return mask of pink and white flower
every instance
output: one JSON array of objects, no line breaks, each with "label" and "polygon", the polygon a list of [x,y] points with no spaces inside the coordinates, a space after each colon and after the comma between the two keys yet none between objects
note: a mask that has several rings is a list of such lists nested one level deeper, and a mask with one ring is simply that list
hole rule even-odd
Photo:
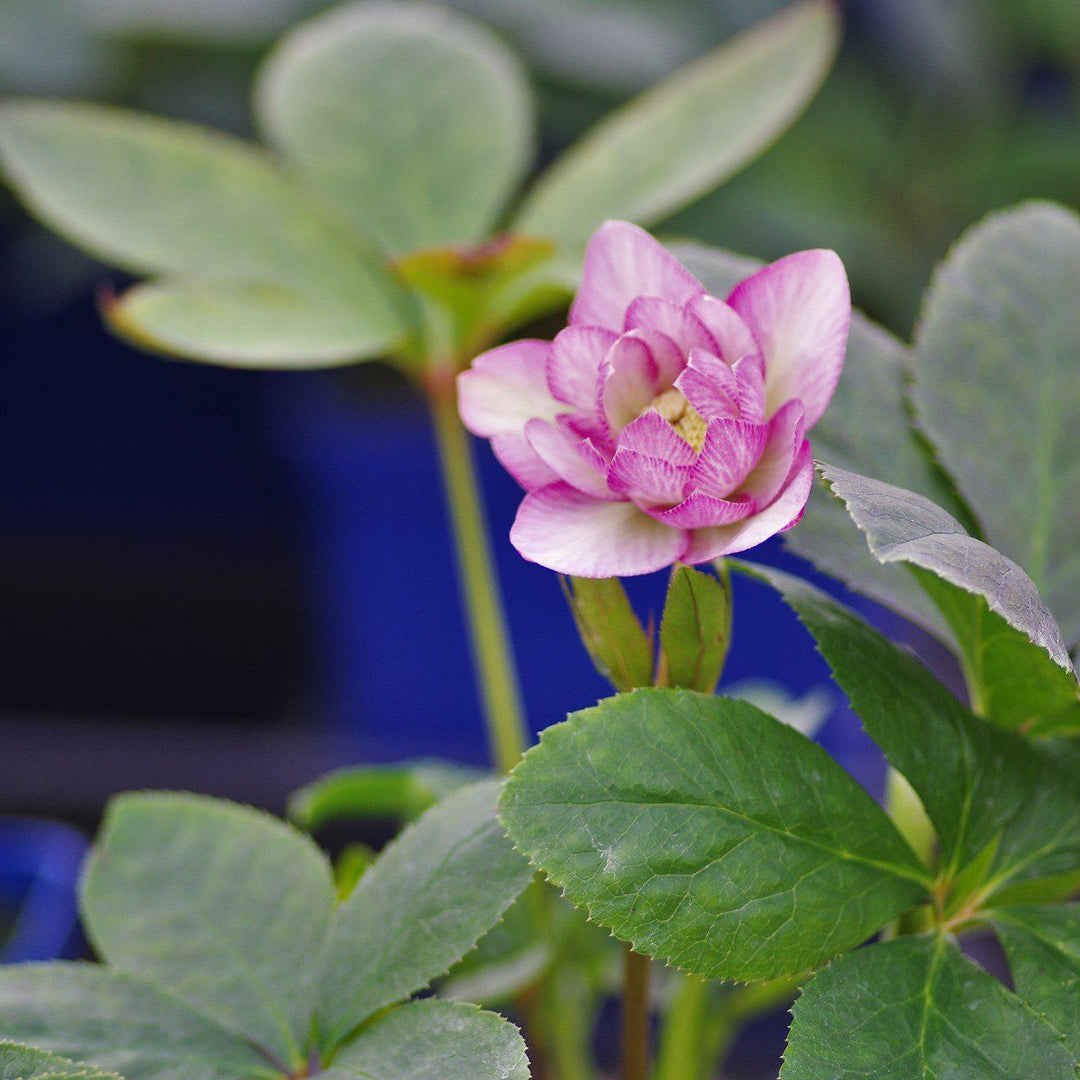
[{"label": "pink and white flower", "polygon": [[841,373],[850,319],[850,295],[842,262],[832,250],[809,250],[787,256],[745,279],[725,301],[709,296],[700,282],[644,230],[614,220],[596,231],[586,251],[582,284],[569,313],[569,325],[551,341],[521,340],[484,352],[459,379],[460,411],[467,429],[490,440],[496,456],[527,491],[511,531],[511,542],[525,558],[562,573],[585,577],[613,577],[649,573],[679,561],[695,564],[749,548],[798,523],[811,491],[813,470],[807,433],[825,410]]}]

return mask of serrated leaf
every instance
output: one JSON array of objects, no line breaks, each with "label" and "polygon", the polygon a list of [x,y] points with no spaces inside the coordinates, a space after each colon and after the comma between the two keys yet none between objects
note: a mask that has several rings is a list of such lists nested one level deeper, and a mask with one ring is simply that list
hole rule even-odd
[{"label": "serrated leaf", "polygon": [[430,760],[411,762],[400,765],[351,767],[333,771],[298,790],[290,797],[287,811],[290,819],[306,831],[314,831],[333,821],[384,817],[413,820],[435,802],[457,790],[484,777],[482,770],[447,761]]},{"label": "serrated leaf", "polygon": [[582,642],[597,669],[617,690],[623,691],[652,684],[654,675],[653,644],[634,611],[620,579],[569,578],[566,593]]},{"label": "serrated leaf", "polygon": [[1073,903],[997,909],[990,914],[995,931],[1005,948],[1015,991],[1044,1021],[1062,1035],[1071,1053],[1080,1060],[1080,904]]},{"label": "serrated leaf", "polygon": [[117,1074],[88,1067],[32,1047],[25,1046],[15,1042],[5,1040],[0,1042],[0,1080],[119,1080]]},{"label": "serrated leaf", "polygon": [[265,134],[353,221],[395,254],[420,248],[477,242],[487,234],[528,167],[532,151],[532,112],[527,83],[514,56],[480,25],[437,6],[420,3],[355,3],[310,20],[287,36],[271,55],[257,81],[256,107]]},{"label": "serrated leaf", "polygon": [[376,1020],[336,1055],[330,1068],[319,1075],[328,1080],[501,1080],[528,1080],[530,1074],[525,1045],[516,1027],[495,1014],[464,1004],[426,1000],[402,1005]]},{"label": "serrated leaf", "polygon": [[85,926],[100,956],[114,966],[165,986],[178,998],[249,1039],[286,1065],[296,1066],[305,1060],[319,959],[334,916],[335,893],[330,866],[314,843],[285,823],[249,808],[197,796],[141,792],[112,799],[82,886],[82,907]]},{"label": "serrated leaf", "polygon": [[820,470],[865,536],[870,549],[880,562],[907,564],[947,622],[956,642],[977,710],[987,718],[1008,727],[1030,730],[1053,724],[1056,730],[1080,730],[1080,686],[1057,624],[1028,575],[1012,561],[982,541],[970,537],[955,518],[921,495],[825,464]]},{"label": "serrated leaf", "polygon": [[555,239],[571,252],[579,251],[595,228],[609,217],[625,218],[643,225],[659,220],[709,191],[761,153],[794,120],[817,90],[832,61],[839,37],[837,13],[831,4],[816,0],[800,4],[737,38],[664,81],[600,123],[541,176],[514,222],[515,230]]},{"label": "serrated leaf", "polygon": [[984,890],[1041,878],[1051,878],[1074,869],[1080,859],[1080,754],[1071,744],[1037,744],[978,720],[915,658],[897,648],[851,611],[805,581],[772,568],[730,562],[731,566],[770,583],[796,612],[814,639],[866,730],[919,795],[948,857],[947,871],[954,875],[980,856],[989,843],[998,845]]},{"label": "serrated leaf", "polygon": [[393,842],[361,880],[349,900],[338,911],[325,952],[316,1017],[323,1049],[335,1048],[371,1014],[420,990],[458,961],[499,918],[532,879],[532,871],[507,840],[494,814],[501,780],[478,783],[449,796],[428,811]]},{"label": "serrated leaf", "polygon": [[275,1077],[269,1061],[243,1038],[227,1030],[146,980],[97,965],[56,963],[3,966],[0,970],[0,1029],[7,1036],[102,1070],[120,1072],[129,1080],[239,1080]]},{"label": "serrated leaf", "polygon": [[725,570],[723,581],[687,566],[678,566],[671,576],[661,623],[660,639],[667,671],[667,685],[707,693],[714,691],[722,671],[730,641],[731,625],[731,594]]},{"label": "serrated leaf", "polygon": [[793,730],[747,703],[674,690],[640,690],[605,701],[547,729],[510,776],[500,804],[501,816],[515,842],[569,898],[638,951],[707,977],[755,980],[802,971],[859,942],[925,896],[928,876],[879,807],[823,750]]},{"label": "serrated leaf", "polygon": [[1080,640],[1080,505],[1074,495],[1080,479],[1080,439],[1075,418],[1080,414],[1080,386],[1075,377],[1076,356],[1080,353],[1080,317],[1075,300],[1080,293],[1080,219],[1071,209],[1036,201],[989,217],[966,233],[934,275],[916,336],[914,397],[920,422],[981,524],[987,541],[1024,567],[1056,613],[1068,642]]},{"label": "serrated leaf", "polygon": [[949,1077],[958,1080],[1076,1080],[1077,1063],[1056,1034],[1004,986],[964,957],[954,943],[944,937],[906,938],[859,950],[837,960],[810,982],[796,1002],[781,1080],[939,1080]]}]

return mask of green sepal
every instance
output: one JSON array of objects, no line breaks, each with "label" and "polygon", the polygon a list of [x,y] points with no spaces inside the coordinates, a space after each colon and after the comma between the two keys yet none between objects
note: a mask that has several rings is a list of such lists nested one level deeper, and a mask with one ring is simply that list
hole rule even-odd
[{"label": "green sepal", "polygon": [[633,610],[622,583],[618,578],[594,579],[573,577],[564,581],[564,589],[583,643],[598,671],[619,691],[627,691],[652,684],[654,679],[654,656],[651,635],[647,634]]},{"label": "green sepal", "polygon": [[722,672],[730,642],[732,611],[730,581],[726,568],[721,563],[718,567],[719,578],[684,565],[677,566],[671,576],[661,624],[660,637],[667,686],[708,693],[714,692]]}]

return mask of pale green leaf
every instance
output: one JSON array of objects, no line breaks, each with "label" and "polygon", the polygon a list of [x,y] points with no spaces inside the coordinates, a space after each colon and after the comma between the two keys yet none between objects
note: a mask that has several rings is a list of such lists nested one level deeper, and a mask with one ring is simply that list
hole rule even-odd
[{"label": "pale green leaf", "polygon": [[530,1074],[525,1045],[516,1027],[496,1014],[463,1004],[426,1000],[402,1005],[365,1027],[359,1036],[336,1054],[330,1068],[319,1075],[327,1080],[528,1080]]},{"label": "pale green leaf", "polygon": [[926,894],[927,874],[878,806],[819,746],[747,703],[676,690],[640,690],[605,701],[547,729],[510,776],[499,808],[514,841],[572,901],[639,951],[700,975],[746,980],[796,973],[862,941]]},{"label": "pale green leaf", "polygon": [[914,397],[920,421],[981,525],[986,540],[1029,572],[1059,621],[1069,644],[1080,639],[1080,503],[1074,495],[1080,483],[1080,382],[1075,375],[1080,346],[1080,219],[1072,210],[1046,203],[1029,203],[986,219],[963,236],[933,277],[916,337]]},{"label": "pale green leaf", "polygon": [[796,117],[818,89],[833,59],[839,36],[837,10],[825,0],[808,0],[738,37],[664,81],[600,123],[542,175],[513,223],[514,230],[554,238],[572,252],[579,251],[594,230],[608,217],[624,218],[647,226],[711,190],[763,151]]},{"label": "pale green leaf", "polygon": [[289,1066],[303,1060],[309,1034],[319,957],[331,925],[336,896],[329,864],[315,845],[287,824],[250,808],[190,795],[145,793],[121,796],[111,801],[83,886],[83,906],[85,927],[101,956],[112,965],[166,986],[173,995],[247,1038]]},{"label": "pale green leaf", "polygon": [[5,1040],[0,1042],[0,1080],[119,1080],[117,1074],[102,1071],[35,1048],[25,1046],[15,1042]]},{"label": "pale green leaf", "polygon": [[726,571],[722,570],[722,580],[687,566],[678,566],[671,576],[663,613],[660,637],[666,671],[666,685],[709,693],[714,690],[722,672],[730,640],[732,611],[730,587]]},{"label": "pale green leaf", "polygon": [[108,969],[100,965],[55,963],[3,966],[0,970],[0,1028],[4,1035],[98,1068],[122,1073],[129,1080],[241,1080],[273,1077],[270,1062],[243,1038],[226,1030],[144,979]]},{"label": "pale green leaf", "polygon": [[506,838],[494,814],[501,782],[492,780],[472,785],[445,798],[404,831],[384,852],[362,879],[348,901],[339,910],[326,947],[317,1011],[317,1024],[323,1048],[334,1048],[371,1014],[420,990],[458,961],[501,916],[532,879],[531,869]]},{"label": "pale green leaf", "polygon": [[286,37],[271,55],[258,80],[256,103],[265,134],[353,221],[395,254],[439,245],[475,243],[486,236],[524,174],[532,155],[532,116],[527,84],[514,56],[481,26],[445,9],[423,3],[353,3],[311,20]]},{"label": "pale green leaf", "polygon": [[953,942],[943,937],[903,939],[859,950],[835,961],[809,983],[796,1003],[781,1080],[1020,1080],[1077,1080],[1077,1062],[1053,1030],[994,978],[965,958]]}]

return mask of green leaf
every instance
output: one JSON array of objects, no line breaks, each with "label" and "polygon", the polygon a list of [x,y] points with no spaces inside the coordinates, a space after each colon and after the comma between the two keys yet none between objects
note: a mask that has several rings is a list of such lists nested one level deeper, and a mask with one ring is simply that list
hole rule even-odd
[{"label": "green leaf", "polygon": [[1014,987],[1018,995],[1047,1023],[1063,1036],[1071,1053],[1080,1060],[1080,903],[997,909],[989,916],[1007,954]]},{"label": "green leaf", "polygon": [[308,22],[283,40],[264,67],[257,84],[256,104],[261,124],[268,137],[352,220],[394,253],[449,244],[471,244],[486,236],[527,169],[532,155],[532,111],[527,84],[514,56],[481,26],[444,9],[424,4],[352,3]]},{"label": "green leaf", "polygon": [[1080,503],[1074,496],[1080,477],[1080,439],[1075,418],[1080,412],[1080,384],[1075,377],[1076,358],[1080,353],[1080,321],[1075,300],[1080,293],[1080,219],[1073,211],[1052,204],[1034,202],[991,216],[966,233],[934,275],[917,333],[914,394],[919,420],[979,521],[987,541],[1024,567],[1056,613],[1069,644],[1080,639]]},{"label": "green leaf", "polygon": [[724,665],[731,634],[731,594],[726,570],[722,570],[722,580],[687,566],[678,566],[671,576],[662,618],[660,638],[667,671],[667,685],[709,693],[714,691]]},{"label": "green leaf", "polygon": [[525,1045],[516,1027],[501,1017],[469,1005],[425,1000],[402,1005],[365,1027],[362,1033],[336,1055],[330,1068],[319,1075],[327,1080],[503,1080],[528,1080],[530,1074]]},{"label": "green leaf", "polygon": [[908,938],[859,950],[837,960],[809,983],[796,1003],[781,1080],[941,1080],[952,1078],[959,1080],[1077,1080],[1077,1063],[1057,1035],[1004,986],[964,957],[954,943],[944,937]]},{"label": "green leaf", "polygon": [[244,1036],[290,1067],[305,1061],[319,957],[331,925],[336,896],[329,864],[315,845],[291,827],[263,813],[221,801],[179,794],[141,793],[112,799],[84,882],[82,903],[85,926],[100,955],[111,964],[160,984],[183,1001]]},{"label": "green leaf", "polygon": [[598,671],[618,690],[624,691],[652,684],[654,676],[653,644],[650,635],[646,633],[632,608],[621,580],[617,578],[600,579],[570,578],[565,590],[582,642]]},{"label": "green leaf", "polygon": [[0,1041],[0,1080],[118,1080],[117,1074],[104,1072],[34,1048],[25,1046],[11,1041]]},{"label": "green leaf", "polygon": [[514,230],[553,238],[576,254],[597,226],[610,217],[625,218],[645,225],[659,220],[714,188],[761,153],[800,113],[821,84],[833,58],[840,34],[834,5],[820,0],[810,0],[738,37],[679,72],[601,122],[541,176],[514,222]]},{"label": "green leaf", "polygon": [[957,520],[929,500],[911,492],[825,464],[820,470],[865,536],[870,549],[879,562],[907,564],[944,616],[958,645],[968,683],[980,714],[1007,727],[1031,730],[1044,723],[1080,731],[1080,686],[1057,624],[1030,578],[1019,566],[985,543],[969,536]]},{"label": "green leaf", "polygon": [[102,1069],[120,1072],[130,1080],[233,1080],[277,1076],[266,1058],[244,1039],[183,1004],[170,994],[143,979],[93,964],[52,963],[3,966],[0,970],[0,1030],[12,1038]]},{"label": "green leaf", "polygon": [[421,989],[457,962],[500,917],[532,879],[531,870],[506,839],[494,813],[501,781],[479,782],[449,796],[427,812],[392,843],[362,879],[348,901],[340,907],[326,947],[317,1012],[317,1024],[323,1047],[331,1050],[375,1012]]},{"label": "green leaf", "polygon": [[331,772],[295,792],[289,800],[287,814],[292,821],[307,831],[314,831],[333,821],[374,818],[397,818],[412,821],[434,803],[462,787],[484,777],[483,770],[435,759],[398,765],[349,767]]},{"label": "green leaf", "polygon": [[823,750],[798,733],[746,703],[676,690],[638,690],[606,701],[546,730],[510,776],[499,808],[514,841],[572,901],[639,951],[700,975],[752,981],[800,971],[858,943],[925,896],[928,876],[879,807]]},{"label": "green leaf", "polygon": [[977,720],[917,659],[897,648],[847,608],[806,582],[774,569],[730,562],[731,566],[770,583],[796,612],[813,637],[866,730],[919,795],[949,859],[948,872],[955,875],[984,852],[988,845],[997,844],[995,859],[987,868],[986,892],[1011,883],[1053,877],[1074,869],[1080,859],[1080,753],[1071,744],[1037,744]]}]

